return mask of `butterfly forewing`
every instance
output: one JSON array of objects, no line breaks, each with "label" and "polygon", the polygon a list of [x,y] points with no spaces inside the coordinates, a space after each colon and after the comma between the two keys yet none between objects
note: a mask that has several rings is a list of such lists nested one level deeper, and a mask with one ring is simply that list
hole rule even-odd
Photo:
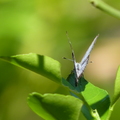
[{"label": "butterfly forewing", "polygon": [[88,49],[85,54],[80,63],[81,64],[87,60],[85,59],[89,59],[89,57],[88,57],[90,54],[91,50],[92,50],[97,39],[99,35],[97,35],[93,41]]}]

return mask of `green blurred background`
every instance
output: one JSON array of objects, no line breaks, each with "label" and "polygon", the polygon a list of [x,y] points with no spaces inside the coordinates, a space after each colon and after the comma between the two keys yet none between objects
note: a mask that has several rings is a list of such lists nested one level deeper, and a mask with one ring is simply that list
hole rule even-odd
[{"label": "green blurred background", "polygon": [[[88,0],[23,0],[0,0],[0,56],[9,56],[17,54],[31,53],[36,53],[46,55],[51,57],[57,60],[61,63],[62,75],[65,79],[71,71],[73,67],[73,62],[68,61],[61,58],[64,57],[71,58],[71,52],[66,35],[67,30],[71,40],[76,56],[77,61],[80,61],[86,50],[96,35],[100,34],[97,42],[91,54],[90,59],[93,63],[89,63],[85,71],[84,75],[87,80],[100,87],[105,89],[112,95],[113,91],[113,87],[117,69],[120,62],[120,21],[117,19],[102,12],[95,8],[90,4]],[[63,87],[53,82],[48,79],[41,76],[30,71],[19,68],[3,61],[0,61],[0,120],[44,120],[39,117],[28,107],[27,102],[27,98],[28,94],[32,92],[47,93],[58,93],[66,95],[70,93]],[[119,112],[120,102],[118,102],[112,115],[111,120],[118,120],[120,116]],[[106,2],[116,8],[120,8],[119,0],[114,1],[112,0],[106,0]],[[81,114],[81,119],[84,120],[83,116]]]}]

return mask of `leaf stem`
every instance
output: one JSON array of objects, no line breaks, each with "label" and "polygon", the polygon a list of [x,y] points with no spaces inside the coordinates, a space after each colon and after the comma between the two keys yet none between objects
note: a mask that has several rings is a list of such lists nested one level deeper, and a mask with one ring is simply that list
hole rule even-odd
[{"label": "leaf stem", "polygon": [[110,6],[101,0],[90,0],[90,3],[94,5],[92,6],[94,6],[99,9],[110,15],[111,15],[119,19],[120,19],[120,11]]}]

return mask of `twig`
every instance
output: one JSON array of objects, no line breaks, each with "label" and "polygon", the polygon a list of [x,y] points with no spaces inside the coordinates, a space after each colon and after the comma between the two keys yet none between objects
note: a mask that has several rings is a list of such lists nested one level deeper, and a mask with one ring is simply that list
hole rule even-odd
[{"label": "twig", "polygon": [[108,14],[113,16],[119,19],[120,19],[120,11],[110,6],[101,0],[90,0],[90,3],[94,5],[92,6],[94,6],[99,9],[107,13]]}]

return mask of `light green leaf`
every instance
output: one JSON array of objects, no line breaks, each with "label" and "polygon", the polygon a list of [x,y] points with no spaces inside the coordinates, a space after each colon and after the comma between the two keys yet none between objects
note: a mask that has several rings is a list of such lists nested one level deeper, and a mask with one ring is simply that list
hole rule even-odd
[{"label": "light green leaf", "polygon": [[80,112],[81,106],[82,106],[82,102],[78,99],[74,97],[67,95],[68,96],[57,94],[46,94],[42,95],[38,93],[33,93],[29,95],[28,100],[28,104],[33,111],[44,119],[47,120],[78,120]]},{"label": "light green leaf", "polygon": [[120,96],[120,65],[117,72],[117,75],[115,81],[114,89],[114,93],[111,105],[111,107],[115,107],[114,106],[119,98]]},{"label": "light green leaf", "polygon": [[0,57],[0,59],[4,60],[10,63],[20,67],[28,69],[46,77],[54,81],[54,82],[61,83],[61,72],[60,63],[57,61],[47,56],[40,55],[33,53],[29,53],[31,54],[24,54],[12,56],[5,57],[5,56]]}]

